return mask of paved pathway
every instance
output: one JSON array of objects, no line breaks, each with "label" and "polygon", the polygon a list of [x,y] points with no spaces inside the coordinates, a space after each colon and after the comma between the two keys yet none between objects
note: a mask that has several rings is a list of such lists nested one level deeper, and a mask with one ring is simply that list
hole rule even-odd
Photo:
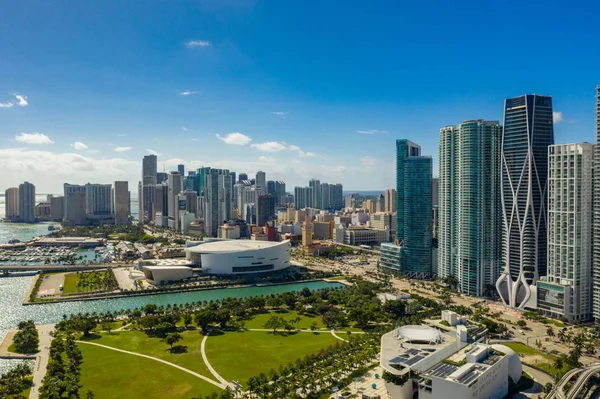
[{"label": "paved pathway", "polygon": [[82,344],[98,346],[103,348],[120,352],[149,359],[165,364],[178,369],[185,372],[202,379],[222,389],[225,389],[225,384],[220,383],[202,375],[190,370],[173,363],[151,356],[129,351],[124,350],[100,344],[85,341],[81,341],[77,340],[76,342]]},{"label": "paved pathway", "polygon": [[39,399],[39,389],[42,385],[42,381],[46,373],[49,357],[49,352],[50,344],[53,338],[50,334],[54,329],[54,323],[49,325],[40,325],[36,326],[39,333],[39,345],[40,351],[37,356],[36,363],[34,367],[33,378],[33,382],[29,397],[29,399]]},{"label": "paved pathway", "polygon": [[211,365],[207,357],[205,350],[205,345],[209,335],[208,333],[207,335],[205,335],[201,343],[201,354],[204,362],[209,370],[213,375],[221,384],[226,385],[224,386],[229,385],[229,382],[222,377]]},{"label": "paved pathway", "polygon": [[334,329],[331,329],[330,331],[332,336],[337,339],[345,342],[349,342],[347,340],[342,338],[336,334]]}]

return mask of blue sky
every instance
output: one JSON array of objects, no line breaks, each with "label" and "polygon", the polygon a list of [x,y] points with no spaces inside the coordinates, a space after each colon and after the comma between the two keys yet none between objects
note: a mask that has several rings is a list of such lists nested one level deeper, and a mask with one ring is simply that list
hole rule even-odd
[{"label": "blue sky", "polygon": [[306,184],[311,176],[333,183],[342,182],[347,189],[384,189],[394,186],[394,139],[407,138],[422,145],[424,153],[437,158],[439,128],[473,118],[502,120],[503,98],[528,93],[553,95],[555,111],[561,113],[555,132],[556,142],[594,141],[594,90],[600,79],[597,22],[600,6],[591,1],[572,3],[564,1],[407,1],[254,1],[250,0],[50,2],[23,0],[3,4],[0,19],[0,156],[6,173],[0,174],[0,189],[30,180],[43,192],[60,192],[62,183],[108,182],[118,179],[138,181],[142,156],[157,151],[161,167],[172,169],[181,161],[189,167],[214,166],[251,174],[262,168],[270,179],[284,179],[290,188]]}]

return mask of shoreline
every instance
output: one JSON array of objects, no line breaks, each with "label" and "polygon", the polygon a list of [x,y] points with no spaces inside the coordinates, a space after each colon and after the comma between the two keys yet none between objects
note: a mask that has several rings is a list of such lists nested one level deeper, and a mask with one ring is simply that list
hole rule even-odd
[{"label": "shoreline", "polygon": [[[220,287],[186,287],[181,289],[163,292],[143,291],[135,292],[128,292],[125,294],[116,294],[112,293],[104,294],[96,294],[89,297],[64,298],[35,302],[29,302],[29,296],[26,297],[22,304],[23,306],[36,305],[41,305],[57,303],[95,301],[99,300],[125,298],[144,296],[160,295],[182,293],[187,292],[206,291],[247,288],[257,288],[271,286],[286,285],[304,283],[315,282],[338,283],[346,286],[351,284],[347,282],[333,281],[325,279],[311,279],[309,280],[305,280],[255,284],[235,285]],[[30,290],[34,287],[35,279],[31,285]]]}]

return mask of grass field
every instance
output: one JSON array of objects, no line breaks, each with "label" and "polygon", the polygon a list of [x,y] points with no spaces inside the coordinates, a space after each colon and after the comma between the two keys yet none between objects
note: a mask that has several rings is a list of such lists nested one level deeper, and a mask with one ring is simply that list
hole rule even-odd
[{"label": "grass field", "polygon": [[194,397],[203,397],[221,389],[183,371],[155,361],[86,344],[78,344],[84,359],[81,368],[81,382],[80,395],[83,399],[88,389],[93,391],[96,398],[115,398],[126,397],[132,399],[160,399],[164,398],[187,399]]},{"label": "grass field", "polygon": [[266,374],[272,369],[278,370],[280,364],[287,364],[310,353],[314,353],[338,342],[329,332],[311,333],[304,332],[286,335],[279,333],[275,335],[265,332],[245,331],[243,332],[228,332],[221,335],[211,336],[207,339],[206,348],[207,356],[212,366],[227,380],[237,380],[245,386],[245,382],[248,378],[264,372]]},{"label": "grass field", "polygon": [[[76,294],[82,292],[101,292],[106,290],[101,287],[101,279],[105,277],[107,273],[113,273],[110,271],[91,271],[80,274],[76,273],[67,273],[64,278],[62,295]],[[84,287],[78,287],[78,283],[83,278]],[[114,287],[108,287],[108,291],[114,289]]]},{"label": "grass field", "polygon": [[90,340],[92,342],[147,355],[155,357],[171,362],[208,377],[213,378],[203,361],[201,355],[200,346],[203,336],[196,330],[182,332],[183,340],[177,343],[177,346],[186,347],[184,352],[179,352],[171,353],[167,344],[162,342],[160,338],[150,337],[144,333],[139,331],[120,331],[109,334],[105,333],[101,334],[101,338]]},{"label": "grass field", "polygon": [[[244,328],[249,329],[263,329],[266,322],[272,315],[277,315],[285,319],[286,321],[291,322],[297,317],[301,318],[300,322],[297,324],[298,328],[309,329],[313,322],[317,322],[317,328],[324,328],[325,326],[322,321],[320,316],[315,317],[299,315],[296,311],[288,311],[285,310],[281,311],[273,311],[266,313],[258,314],[251,319],[245,321]],[[292,324],[296,327],[295,323]]]},{"label": "grass field", "polygon": [[[554,366],[554,361],[556,357],[550,354],[543,353],[535,349],[519,343],[504,344],[504,345],[514,350],[517,354],[521,354],[525,356],[525,358],[521,358],[522,362],[536,368],[540,369],[553,376],[556,376],[557,370]],[[570,369],[566,364],[560,371],[562,375]],[[538,356],[543,360],[537,360]],[[526,358],[531,355],[530,359]]]}]

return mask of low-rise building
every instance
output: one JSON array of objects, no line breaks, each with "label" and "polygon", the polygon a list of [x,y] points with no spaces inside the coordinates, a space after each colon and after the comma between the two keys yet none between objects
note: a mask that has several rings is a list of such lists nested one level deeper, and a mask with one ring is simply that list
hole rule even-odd
[{"label": "low-rise building", "polygon": [[356,226],[358,227],[350,227],[344,231],[344,243],[350,245],[379,245],[383,242],[386,242],[388,239],[388,232],[385,230],[374,229],[363,227]]}]

